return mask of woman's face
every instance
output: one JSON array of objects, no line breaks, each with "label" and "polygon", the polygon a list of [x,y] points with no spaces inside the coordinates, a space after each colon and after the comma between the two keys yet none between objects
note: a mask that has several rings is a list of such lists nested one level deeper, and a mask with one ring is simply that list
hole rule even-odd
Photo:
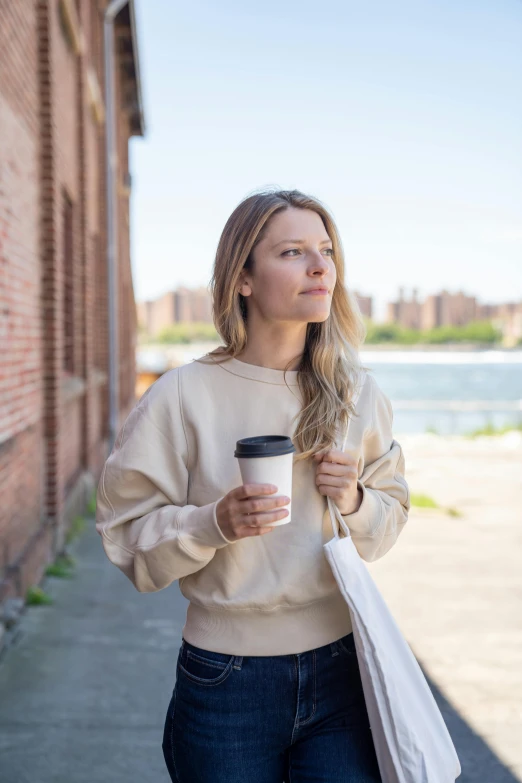
[{"label": "woman's face", "polygon": [[[333,291],[336,281],[336,269],[332,256],[332,243],[319,215],[312,210],[290,207],[285,210],[275,214],[270,220],[263,238],[253,251],[254,271],[243,270],[243,283],[239,289],[244,296],[248,297],[247,310],[257,309],[263,318],[270,321],[321,322],[327,319],[329,315]],[[316,288],[328,289],[321,293],[305,293]]]}]

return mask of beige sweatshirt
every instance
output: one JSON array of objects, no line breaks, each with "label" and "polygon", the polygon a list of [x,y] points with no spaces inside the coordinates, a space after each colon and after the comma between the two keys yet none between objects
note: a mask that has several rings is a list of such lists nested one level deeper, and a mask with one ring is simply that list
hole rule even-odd
[{"label": "beige sweatshirt", "polygon": [[[334,536],[326,496],[320,494],[315,483],[316,465],[310,460],[294,463],[292,490],[292,521],[267,535],[227,541],[216,521],[216,503],[243,481],[234,452],[237,439],[268,434],[293,435],[302,402],[296,371],[286,372],[286,386],[283,371],[229,359],[224,364],[193,362],[168,371],[149,388],[130,413],[105,464],[98,486],[96,522],[108,558],[126,574],[140,592],[159,591],[178,579],[182,594],[190,601],[182,637],[198,647],[226,654],[267,656],[298,653],[328,644],[351,631],[350,615],[323,552],[323,545]],[[383,556],[394,544],[407,519],[410,499],[404,476],[404,457],[400,446],[392,437],[392,406],[371,375],[367,373],[345,447],[358,461],[359,483],[364,495],[358,512],[344,516],[360,556],[368,562]]]}]

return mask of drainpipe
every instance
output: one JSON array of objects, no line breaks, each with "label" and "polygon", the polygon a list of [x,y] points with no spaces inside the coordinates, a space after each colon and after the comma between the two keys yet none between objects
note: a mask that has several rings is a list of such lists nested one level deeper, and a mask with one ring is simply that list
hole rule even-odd
[{"label": "drainpipe", "polygon": [[118,239],[117,230],[118,226],[117,173],[117,156],[115,110],[114,63],[114,19],[129,0],[112,0],[105,11],[104,18],[104,52],[106,123],[106,194],[107,230],[108,298],[109,370],[109,453],[112,449],[119,429],[119,359],[118,330]]}]

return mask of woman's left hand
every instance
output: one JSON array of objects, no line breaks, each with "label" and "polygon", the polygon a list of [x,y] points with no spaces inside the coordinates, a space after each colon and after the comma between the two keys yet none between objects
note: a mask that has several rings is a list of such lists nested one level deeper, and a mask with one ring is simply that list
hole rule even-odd
[{"label": "woman's left hand", "polygon": [[356,512],[361,505],[363,494],[357,483],[358,477],[358,463],[348,453],[332,448],[314,455],[314,460],[317,465],[316,474],[316,482],[319,492],[323,495],[331,497],[336,504],[342,516]]}]

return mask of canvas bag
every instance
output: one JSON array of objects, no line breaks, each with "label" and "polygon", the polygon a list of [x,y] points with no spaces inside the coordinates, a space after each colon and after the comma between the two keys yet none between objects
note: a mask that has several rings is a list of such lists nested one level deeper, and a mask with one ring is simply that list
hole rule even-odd
[{"label": "canvas bag", "polygon": [[[334,501],[327,497],[334,537],[323,546],[326,558],[350,611],[359,668],[379,767],[383,783],[453,783],[461,772],[458,756],[442,716],[420,667],[353,542],[349,530]],[[345,448],[347,428],[341,451]],[[339,537],[339,527],[343,532],[345,537]]]}]

